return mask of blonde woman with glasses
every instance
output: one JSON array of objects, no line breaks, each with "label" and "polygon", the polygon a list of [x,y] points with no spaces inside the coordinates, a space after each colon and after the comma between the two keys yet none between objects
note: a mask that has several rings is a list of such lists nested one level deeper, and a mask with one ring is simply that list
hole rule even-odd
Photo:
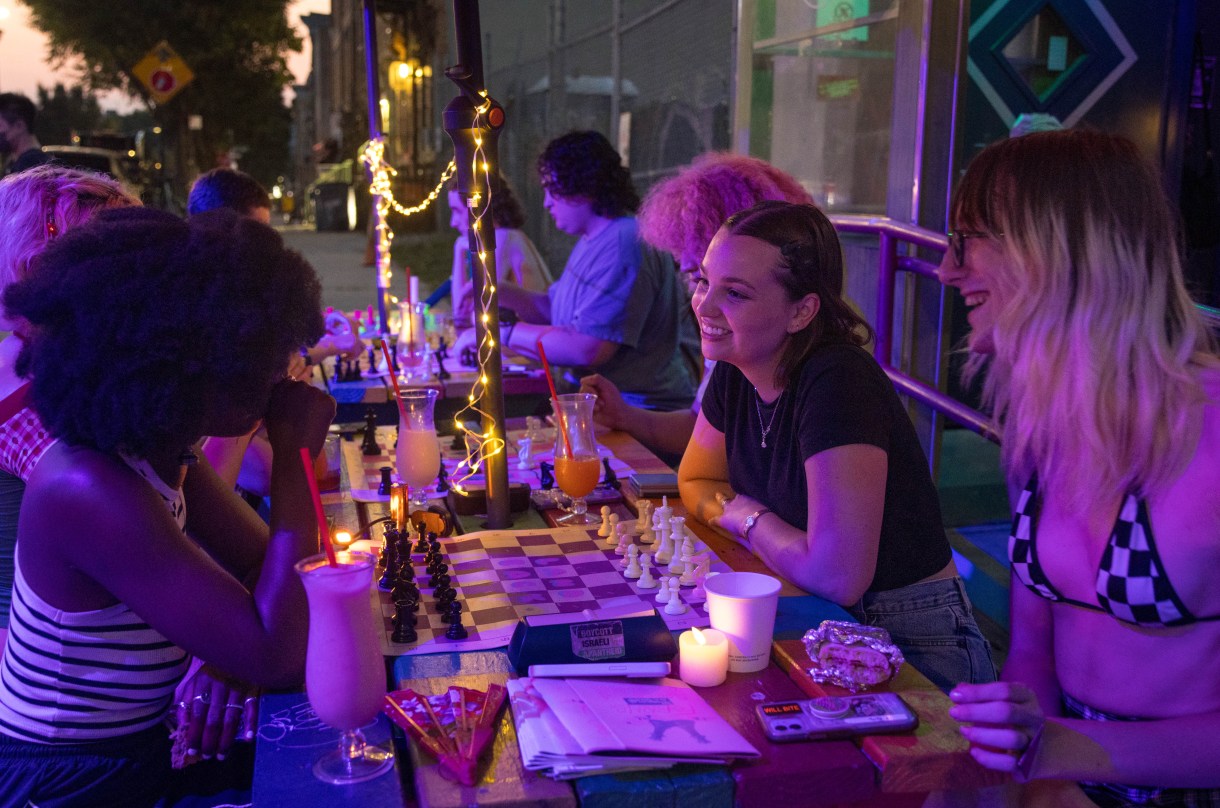
[{"label": "blonde woman with glasses", "polygon": [[986,367],[985,397],[997,421],[1015,512],[1010,542],[1012,646],[1000,683],[955,687],[952,710],[979,763],[1027,778],[1075,779],[1098,805],[1220,805],[1220,750],[1214,740],[1220,720],[1220,469],[1220,366],[1208,328],[1187,294],[1179,260],[1178,227],[1156,171],[1129,141],[1095,131],[1042,132],[992,145],[972,162],[951,205],[952,246],[940,268],[942,281],[959,289],[969,309],[971,373]]}]

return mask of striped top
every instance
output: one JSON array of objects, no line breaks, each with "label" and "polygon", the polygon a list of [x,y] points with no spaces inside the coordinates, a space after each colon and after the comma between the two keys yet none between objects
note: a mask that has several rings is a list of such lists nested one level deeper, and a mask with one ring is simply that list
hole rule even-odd
[{"label": "striped top", "polygon": [[[78,742],[113,738],[149,728],[163,719],[172,701],[174,690],[190,664],[188,656],[121,603],[97,611],[69,612],[48,605],[27,584],[21,570],[19,545],[8,639],[0,669],[0,733],[38,743]],[[185,508],[181,490],[166,485],[144,461],[124,458],[161,496],[181,528],[185,523]]]}]

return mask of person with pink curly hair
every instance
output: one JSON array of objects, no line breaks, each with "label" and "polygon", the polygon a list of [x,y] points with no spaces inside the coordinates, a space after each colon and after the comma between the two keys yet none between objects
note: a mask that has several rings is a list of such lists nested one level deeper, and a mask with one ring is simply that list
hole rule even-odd
[{"label": "person with pink curly hair", "polygon": [[[7,177],[0,181],[0,291],[25,278],[32,264],[55,238],[91,219],[101,209],[139,205],[139,201],[109,177],[86,171],[45,164]],[[20,323],[12,322],[0,309],[0,331],[14,332],[0,341],[0,643],[4,640],[8,622],[18,515],[26,482],[45,450],[55,442],[27,401],[29,383],[15,374],[13,368],[22,344]]]},{"label": "person with pink curly hair", "polygon": [[[813,200],[796,179],[759,158],[724,152],[710,152],[700,156],[674,176],[654,186],[645,197],[638,217],[641,236],[649,245],[672,254],[690,291],[709,243],[727,217],[767,200],[813,204]],[[651,450],[672,459],[681,455],[690,439],[710,370],[706,369],[692,408],[668,412],[646,410],[626,404],[614,383],[596,374],[581,379],[581,390],[598,395],[595,416],[600,423],[627,432]]]}]

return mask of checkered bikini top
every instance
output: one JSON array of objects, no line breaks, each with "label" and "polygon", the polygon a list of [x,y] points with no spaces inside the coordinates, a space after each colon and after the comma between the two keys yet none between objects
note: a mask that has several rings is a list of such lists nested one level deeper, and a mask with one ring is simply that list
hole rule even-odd
[{"label": "checkered bikini top", "polygon": [[1009,538],[1009,556],[1013,572],[1022,583],[1036,594],[1046,599],[1106,613],[1121,621],[1142,626],[1174,627],[1205,621],[1220,620],[1220,615],[1199,618],[1192,615],[1178,597],[1165,572],[1155,545],[1145,502],[1131,493],[1125,496],[1101,560],[1095,583],[1097,604],[1064,597],[1053,585],[1038,562],[1035,550],[1035,525],[1040,505],[1037,495],[1037,481],[1035,476],[1027,484],[1019,497]]}]

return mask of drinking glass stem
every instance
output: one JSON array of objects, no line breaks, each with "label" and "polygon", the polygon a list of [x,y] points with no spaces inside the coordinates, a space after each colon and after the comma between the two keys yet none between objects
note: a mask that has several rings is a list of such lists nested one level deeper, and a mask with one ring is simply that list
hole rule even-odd
[{"label": "drinking glass stem", "polygon": [[585,515],[587,512],[587,504],[584,496],[573,499],[571,510],[572,513],[579,517]]},{"label": "drinking glass stem", "polygon": [[363,758],[367,744],[362,732],[358,729],[341,731],[340,744],[341,752],[350,776],[354,762]]}]

